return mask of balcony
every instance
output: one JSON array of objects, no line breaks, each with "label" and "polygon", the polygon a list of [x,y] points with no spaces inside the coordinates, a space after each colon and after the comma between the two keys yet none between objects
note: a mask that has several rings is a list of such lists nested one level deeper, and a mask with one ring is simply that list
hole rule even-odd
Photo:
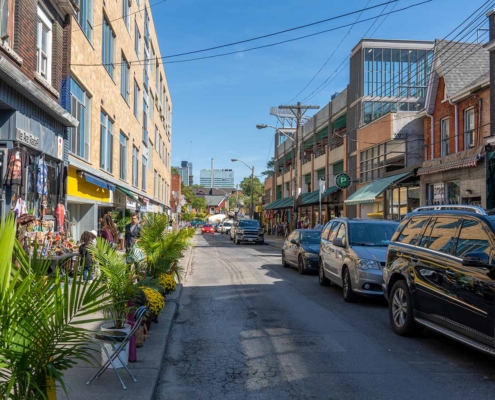
[{"label": "balcony", "polygon": [[[329,146],[330,150],[336,149],[337,148],[344,145],[344,139],[340,134],[338,135],[334,134],[332,138],[330,140]],[[345,135],[345,130],[344,133]]]}]

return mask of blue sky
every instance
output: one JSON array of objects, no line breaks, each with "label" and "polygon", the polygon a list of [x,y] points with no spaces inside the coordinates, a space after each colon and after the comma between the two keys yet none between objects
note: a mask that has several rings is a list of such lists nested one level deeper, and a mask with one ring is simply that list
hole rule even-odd
[{"label": "blue sky", "polygon": [[[178,165],[182,159],[193,162],[195,183],[199,182],[199,169],[209,168],[213,156],[216,168],[234,168],[236,183],[251,173],[243,164],[230,162],[231,158],[238,158],[255,167],[255,174],[259,175],[273,153],[273,129],[256,130],[255,125],[262,123],[275,125],[276,119],[268,114],[270,107],[286,103],[300,91],[320,68],[350,29],[344,28],[329,33],[274,47],[217,58],[177,64],[166,64],[165,68],[173,103],[173,131],[172,154],[173,165]],[[328,18],[366,7],[368,0],[337,1],[333,0],[290,0],[280,1],[252,0],[248,2],[228,0],[169,0],[152,8],[162,55],[174,54],[241,40]],[[485,1],[481,0],[435,0],[430,3],[389,16],[373,36],[377,38],[431,40],[445,36]],[[307,96],[336,69],[374,21],[369,21],[355,26],[327,65],[311,85],[294,102]],[[352,16],[262,40],[202,54],[207,55],[266,44],[354,22],[358,15]],[[308,102],[322,106],[327,104],[332,94],[346,87],[348,80],[348,66],[327,88]],[[361,19],[378,15],[383,7],[364,12]],[[420,1],[400,0],[396,10]],[[369,6],[383,3],[387,0],[371,0]]]}]

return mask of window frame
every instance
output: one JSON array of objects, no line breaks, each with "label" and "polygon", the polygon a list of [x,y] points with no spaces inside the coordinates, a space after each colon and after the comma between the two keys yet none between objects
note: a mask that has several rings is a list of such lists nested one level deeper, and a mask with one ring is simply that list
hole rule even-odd
[{"label": "window frame", "polygon": [[79,0],[79,9],[76,13],[75,18],[81,29],[81,30],[89,41],[91,44],[93,40],[93,11],[94,9],[93,4],[93,0]]},{"label": "window frame", "polygon": [[[120,132],[119,143],[119,177],[122,181],[127,182],[128,178],[128,155],[129,139],[122,130]],[[124,137],[124,143],[121,141]]]},{"label": "window frame", "polygon": [[[91,144],[91,131],[90,127],[91,121],[91,97],[79,82],[75,78],[71,76],[70,103],[71,111],[70,109],[71,115],[79,121],[79,124],[77,128],[70,128],[69,141],[69,153],[90,162]],[[81,126],[84,126],[84,138],[82,142],[84,144],[83,149],[83,154],[72,151],[73,142],[73,137],[76,131],[81,135]],[[73,102],[77,102],[84,110],[84,123],[81,125],[81,119],[78,118],[73,109]],[[81,91],[84,97],[84,102],[75,95],[72,89],[72,84],[75,84]]]},{"label": "window frame", "polygon": [[[113,156],[114,122],[107,113],[102,109],[100,112],[100,169],[113,175]],[[103,118],[105,121],[105,125],[102,121]]]},{"label": "window frame", "polygon": [[138,188],[139,184],[139,152],[138,148],[134,145],[133,144],[132,153],[132,160],[131,183],[133,187]]},{"label": "window frame", "polygon": [[112,79],[113,80],[115,76],[115,59],[116,35],[114,30],[111,25],[110,21],[105,13],[103,13],[102,22],[102,39],[101,50],[102,64]]},{"label": "window frame", "polygon": [[148,163],[148,159],[146,158],[144,154],[143,153],[141,158],[142,164],[142,169],[141,184],[141,188],[145,193],[147,190],[147,174],[148,166],[147,168]]},{"label": "window frame", "polygon": [[[12,42],[14,31],[14,0],[5,0],[3,9],[4,10],[0,9],[0,39],[2,39],[10,46],[12,46]],[[6,24],[1,24],[3,19]]]},{"label": "window frame", "polygon": [[[475,120],[475,112],[474,107],[471,107],[464,110],[464,146],[465,146],[464,150],[466,150],[474,147],[474,142]],[[472,129],[468,126],[468,122],[467,117],[472,111]]]},{"label": "window frame", "polygon": [[[37,7],[36,41],[36,72],[43,78],[51,84],[53,55],[52,53],[53,43],[53,21],[49,17],[45,10],[38,4]],[[47,30],[46,35],[46,54],[42,50],[42,30],[44,26]],[[42,71],[43,54],[45,55],[46,71]]]},{"label": "window frame", "polygon": [[140,44],[141,40],[141,36],[137,22],[136,18],[135,20],[134,40],[134,49],[136,53],[138,61],[139,59],[140,61],[140,56],[141,48]]},{"label": "window frame", "polygon": [[134,115],[139,122],[140,120],[140,114],[139,110],[140,98],[140,92],[141,90],[135,78],[134,80],[134,90],[133,107],[133,111]]},{"label": "window frame", "polygon": [[[130,96],[130,65],[125,56],[123,52],[121,55],[121,94],[125,101],[129,104]],[[124,0],[125,3],[128,0]]]},{"label": "window frame", "polygon": [[[450,154],[450,117],[448,117],[440,120],[440,128],[441,150],[441,157],[444,157]],[[446,132],[447,134],[447,138],[444,137]],[[447,125],[447,129],[445,129],[445,124]]]},{"label": "window frame", "polygon": [[130,16],[130,7],[131,5],[129,0],[123,0],[122,17],[122,19],[126,27],[128,32],[130,32],[131,19]]}]

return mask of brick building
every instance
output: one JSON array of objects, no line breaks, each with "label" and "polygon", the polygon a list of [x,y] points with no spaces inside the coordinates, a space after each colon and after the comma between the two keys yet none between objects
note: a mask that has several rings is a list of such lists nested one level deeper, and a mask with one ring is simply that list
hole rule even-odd
[{"label": "brick building", "polygon": [[177,221],[177,216],[181,211],[180,207],[181,207],[182,194],[181,189],[182,183],[181,174],[171,174],[171,189],[170,206],[174,215],[175,213],[175,218]]},{"label": "brick building", "polygon": [[68,179],[68,196],[71,221],[77,229],[74,235],[78,236],[83,230],[94,229],[98,217],[108,211],[130,210],[140,212],[154,212],[171,214],[171,126],[172,104],[164,68],[160,61],[161,55],[149,0],[128,1],[79,0],[79,10],[74,17],[71,45],[72,50],[70,84],[71,112],[80,122],[78,130],[71,131]]},{"label": "brick building", "polygon": [[490,100],[489,55],[485,50],[476,51],[478,44],[436,41],[435,55],[426,104],[426,110],[424,120],[424,163],[417,173],[421,178],[421,205],[442,204],[470,204],[486,207],[487,194],[486,189],[485,138],[490,135]]},{"label": "brick building", "polygon": [[[78,120],[69,114],[69,86],[68,79],[69,71],[72,16],[75,12],[70,0],[27,0],[19,1],[8,0],[1,2],[0,13],[0,146],[1,176],[3,180],[6,170],[12,168],[17,175],[19,184],[9,182],[3,186],[0,211],[3,216],[20,198],[26,202],[24,210],[33,210],[36,215],[45,219],[53,219],[57,205],[65,203],[65,172],[67,161],[68,128],[77,128]],[[38,171],[46,169],[47,183],[45,187],[36,186]],[[19,165],[21,170],[15,171]]]}]

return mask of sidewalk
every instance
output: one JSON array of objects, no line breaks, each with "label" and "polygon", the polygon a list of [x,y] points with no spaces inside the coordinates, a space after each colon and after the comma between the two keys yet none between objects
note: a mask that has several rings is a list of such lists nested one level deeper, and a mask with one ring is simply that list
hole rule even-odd
[{"label": "sidewalk", "polygon": [[285,238],[274,235],[266,235],[265,238],[265,242],[266,244],[276,248],[282,249],[283,245],[285,241]]},{"label": "sidewalk", "polygon": [[[107,369],[101,377],[93,381],[90,386],[85,383],[96,373],[99,367],[95,367],[87,363],[80,363],[73,368],[65,372],[64,376],[67,389],[68,398],[60,387],[57,388],[57,398],[75,400],[105,400],[116,398],[123,400],[152,400],[157,384],[172,325],[177,311],[183,285],[178,283],[176,291],[166,296],[166,306],[158,318],[159,324],[152,323],[149,338],[142,347],[137,349],[137,362],[129,363],[128,367],[138,382],[134,382],[123,367],[118,370],[127,388],[124,390],[113,369]],[[187,250],[184,258],[180,261],[180,265],[186,270],[185,280],[192,261],[193,246]],[[87,327],[96,331],[101,323],[95,323]],[[95,343],[95,348],[99,350],[99,346]]]}]

